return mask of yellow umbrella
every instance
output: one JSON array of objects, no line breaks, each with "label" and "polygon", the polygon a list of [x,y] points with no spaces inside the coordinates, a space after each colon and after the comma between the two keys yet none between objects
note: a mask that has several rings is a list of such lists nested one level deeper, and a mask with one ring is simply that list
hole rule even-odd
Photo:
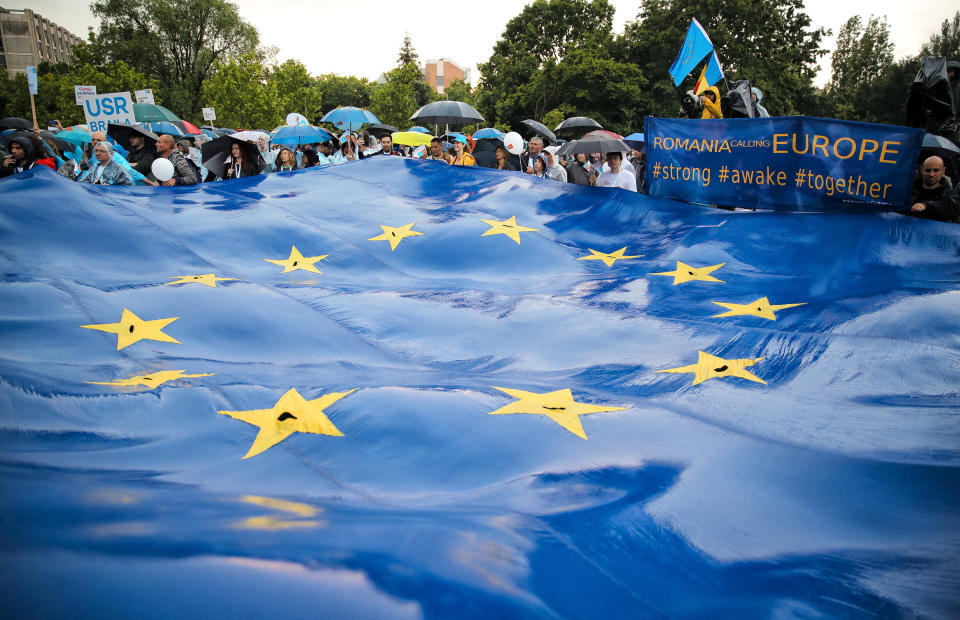
[{"label": "yellow umbrella", "polygon": [[434,136],[417,132],[394,132],[392,135],[393,143],[410,146],[429,145]]}]

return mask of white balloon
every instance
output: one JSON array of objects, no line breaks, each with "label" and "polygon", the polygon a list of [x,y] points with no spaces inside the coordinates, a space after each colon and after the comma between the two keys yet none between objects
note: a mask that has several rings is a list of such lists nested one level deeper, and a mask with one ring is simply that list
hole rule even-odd
[{"label": "white balloon", "polygon": [[509,132],[504,137],[504,145],[510,154],[518,155],[522,153],[524,146],[524,142],[522,136],[516,132]]},{"label": "white balloon", "polygon": [[174,177],[174,167],[171,161],[168,159],[160,157],[154,160],[151,167],[151,171],[154,177],[160,182],[165,182]]}]

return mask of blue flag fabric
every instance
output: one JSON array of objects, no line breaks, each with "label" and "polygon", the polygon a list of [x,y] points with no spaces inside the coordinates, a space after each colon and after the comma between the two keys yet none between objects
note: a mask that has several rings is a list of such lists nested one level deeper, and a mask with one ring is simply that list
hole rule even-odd
[{"label": "blue flag fabric", "polygon": [[109,188],[71,183],[43,168],[0,181],[2,264],[0,383],[3,609],[11,617],[181,617],[247,615],[402,618],[579,617],[955,617],[958,612],[960,529],[957,374],[960,363],[960,316],[957,312],[959,227],[891,214],[805,214],[721,211],[627,192],[562,184],[513,173],[383,157],[343,165],[180,188]]},{"label": "blue flag fabric", "polygon": [[715,51],[711,53],[711,54],[706,67],[705,74],[705,78],[709,85],[714,85],[724,78],[724,74]]},{"label": "blue flag fabric", "polygon": [[691,21],[683,46],[669,69],[670,75],[674,78],[675,86],[679,86],[685,77],[714,49],[712,42],[701,24],[694,17]]}]

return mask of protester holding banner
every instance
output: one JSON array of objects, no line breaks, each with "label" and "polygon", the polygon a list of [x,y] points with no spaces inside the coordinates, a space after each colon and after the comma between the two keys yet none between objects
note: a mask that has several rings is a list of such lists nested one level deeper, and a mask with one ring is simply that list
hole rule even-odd
[{"label": "protester holding banner", "polygon": [[129,139],[130,148],[127,156],[127,160],[135,169],[147,178],[151,173],[151,166],[156,157],[156,142],[137,132],[131,132]]},{"label": "protester holding banner", "polygon": [[466,138],[462,135],[454,135],[455,140],[453,144],[455,153],[454,159],[449,164],[455,166],[476,166],[476,159],[466,150]]},{"label": "protester holding banner", "polygon": [[103,185],[133,185],[132,177],[123,166],[113,160],[114,154],[113,145],[103,140],[95,146],[94,152],[97,162],[81,182]]},{"label": "protester holding banner", "polygon": [[617,187],[630,191],[637,192],[636,180],[634,174],[622,168],[622,154],[618,152],[609,152],[606,156],[606,162],[609,167],[609,171],[604,173],[597,177],[595,183],[597,187]]}]

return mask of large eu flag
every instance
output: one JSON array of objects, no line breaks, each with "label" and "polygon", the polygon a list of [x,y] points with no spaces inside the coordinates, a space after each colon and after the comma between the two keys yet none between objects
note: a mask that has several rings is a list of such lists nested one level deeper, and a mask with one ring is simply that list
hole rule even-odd
[{"label": "large eu flag", "polygon": [[107,188],[73,184],[43,168],[1,181],[0,407],[3,611],[9,617],[216,617],[239,616],[404,618],[579,617],[957,617],[960,586],[960,406],[960,227],[890,214],[802,214],[722,211],[614,190],[556,183],[524,175],[389,157],[350,164],[184,188]]}]

